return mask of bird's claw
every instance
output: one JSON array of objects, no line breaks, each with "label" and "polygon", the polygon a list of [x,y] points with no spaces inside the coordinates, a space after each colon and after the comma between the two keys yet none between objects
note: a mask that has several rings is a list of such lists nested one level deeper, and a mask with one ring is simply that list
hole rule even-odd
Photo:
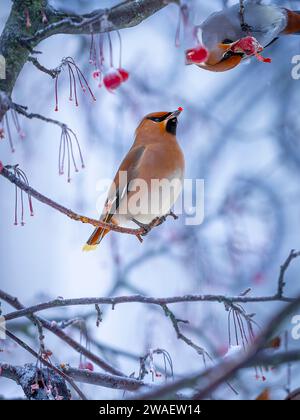
[{"label": "bird's claw", "polygon": [[137,220],[133,218],[131,220],[141,229],[143,229],[143,232],[138,234],[137,237],[140,241],[141,242],[143,241],[142,237],[144,237],[148,235],[151,230],[155,227],[159,226],[165,222],[169,216],[176,220],[178,219],[178,216],[174,213],[171,210],[169,213],[165,215],[160,217],[156,217],[151,223],[147,224],[142,223]]},{"label": "bird's claw", "polygon": [[249,25],[246,23],[241,23],[241,28],[243,32],[251,33],[253,31],[253,27]]}]

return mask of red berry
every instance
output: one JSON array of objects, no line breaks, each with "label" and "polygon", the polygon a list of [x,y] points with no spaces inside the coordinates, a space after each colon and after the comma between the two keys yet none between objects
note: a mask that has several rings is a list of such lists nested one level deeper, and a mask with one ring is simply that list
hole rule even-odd
[{"label": "red berry", "polygon": [[99,78],[101,73],[100,70],[95,70],[93,73],[93,78],[95,79]]},{"label": "red berry", "polygon": [[90,371],[94,371],[94,367],[92,363],[90,362],[86,362],[85,365],[85,369],[89,370]]},{"label": "red berry", "polygon": [[90,362],[83,362],[85,363],[80,363],[79,365],[79,369],[84,370],[94,371],[94,367],[92,363]]},{"label": "red berry", "polygon": [[208,53],[207,49],[205,48],[201,45],[198,46],[194,48],[186,50],[186,63],[189,64],[199,64],[205,62],[207,59],[209,54]]},{"label": "red berry", "polygon": [[118,68],[117,70],[121,76],[123,82],[126,82],[127,81],[129,77],[129,73],[124,69],[122,68]]},{"label": "red berry", "polygon": [[121,74],[116,70],[111,70],[104,76],[103,81],[103,82],[105,86],[108,90],[114,90],[118,88],[121,84],[123,81]]}]

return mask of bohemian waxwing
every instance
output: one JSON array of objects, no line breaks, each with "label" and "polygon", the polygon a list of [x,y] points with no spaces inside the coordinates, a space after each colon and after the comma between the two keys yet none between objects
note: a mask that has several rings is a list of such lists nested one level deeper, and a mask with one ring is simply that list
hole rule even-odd
[{"label": "bohemian waxwing", "polygon": [[235,53],[230,50],[233,43],[248,35],[253,36],[264,48],[270,45],[280,36],[286,34],[300,34],[300,12],[293,11],[274,5],[266,5],[262,4],[258,1],[252,1],[248,0],[244,5],[244,11],[242,16],[240,4],[236,4],[219,12],[213,14],[198,27],[202,30],[202,41],[209,53],[208,60],[204,63],[198,64],[198,66],[204,69],[217,72],[227,71],[239,65],[243,59],[248,57],[244,54],[239,52]]},{"label": "bohemian waxwing", "polygon": [[[183,109],[179,108],[173,112],[157,112],[146,115],[137,128],[134,143],[119,167],[109,192],[100,220],[126,227],[133,227],[137,225],[141,227],[147,227],[154,219],[163,217],[169,213],[173,205],[181,193],[184,174],[184,157],[176,138],[177,118]],[[89,251],[95,249],[109,230],[102,228],[96,228],[82,250]],[[160,188],[157,183],[164,180],[171,181],[171,189]],[[141,180],[146,189],[141,186]],[[137,200],[140,204],[135,206]]]}]

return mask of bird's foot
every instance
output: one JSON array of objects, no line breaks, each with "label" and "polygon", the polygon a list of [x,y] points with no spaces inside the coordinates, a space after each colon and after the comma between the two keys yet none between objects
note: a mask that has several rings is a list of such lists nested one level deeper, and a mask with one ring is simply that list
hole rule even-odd
[{"label": "bird's foot", "polygon": [[174,220],[177,220],[178,218],[178,216],[172,211],[170,211],[166,216],[166,217],[170,216],[173,217]]},{"label": "bird's foot", "polygon": [[155,227],[159,226],[165,222],[168,216],[169,217],[173,217],[174,220],[178,219],[178,217],[174,212],[170,211],[169,213],[165,215],[160,217],[156,217],[151,223],[147,224],[140,222],[136,219],[134,218],[130,219],[141,229],[143,229],[143,232],[137,234],[137,238],[142,242],[143,241],[142,237],[148,235],[151,230]]},{"label": "bird's foot", "polygon": [[178,219],[178,216],[176,214],[171,211],[170,212],[163,216],[159,217],[153,220],[157,220],[157,224],[156,222],[155,226],[156,227],[162,224],[166,221],[168,217],[173,217],[174,220]]},{"label": "bird's foot", "polygon": [[241,28],[243,32],[245,32],[249,34],[253,31],[253,27],[244,22],[241,23]]},{"label": "bird's foot", "polygon": [[140,234],[141,236],[145,236],[151,231],[153,227],[157,226],[158,221],[159,223],[159,218],[155,218],[152,222],[148,224],[143,224],[145,223],[140,222],[136,219],[132,218],[131,220],[140,228],[144,230],[145,231]]}]

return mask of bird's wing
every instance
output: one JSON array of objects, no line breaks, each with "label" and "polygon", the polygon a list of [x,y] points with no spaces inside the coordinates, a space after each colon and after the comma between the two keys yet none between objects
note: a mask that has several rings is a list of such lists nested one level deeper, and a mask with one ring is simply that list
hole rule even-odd
[{"label": "bird's wing", "polygon": [[[139,165],[146,148],[145,146],[133,146],[128,153],[122,162],[115,176],[113,184],[110,188],[101,219],[106,220],[104,221],[109,222],[118,208],[122,199],[127,192],[128,186],[131,181],[135,178],[137,169]],[[120,176],[120,172],[124,172],[124,174]]]}]

